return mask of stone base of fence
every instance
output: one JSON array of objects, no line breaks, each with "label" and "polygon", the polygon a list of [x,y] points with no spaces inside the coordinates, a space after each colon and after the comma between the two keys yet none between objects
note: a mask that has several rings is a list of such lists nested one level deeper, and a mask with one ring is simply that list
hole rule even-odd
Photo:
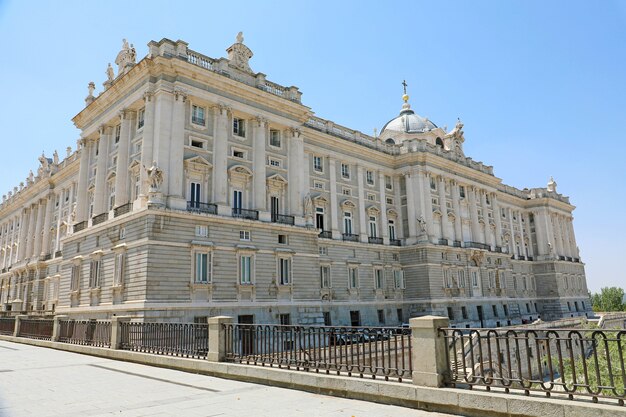
[{"label": "stone base of fence", "polygon": [[439,412],[451,413],[471,417],[548,417],[556,416],[597,417],[623,417],[624,413],[623,407],[557,399],[553,397],[548,401],[540,396],[528,397],[520,395],[504,394],[495,395],[491,393],[450,388],[431,388],[402,383],[388,382],[265,367],[258,367],[196,359],[190,359],[95,347],[0,335],[0,340],[8,341],[84,354],[208,375],[228,379],[301,390],[326,395],[377,402]]}]

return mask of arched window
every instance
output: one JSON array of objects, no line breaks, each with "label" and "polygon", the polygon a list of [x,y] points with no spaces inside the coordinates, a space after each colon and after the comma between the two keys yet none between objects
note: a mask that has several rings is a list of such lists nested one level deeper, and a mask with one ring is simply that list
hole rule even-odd
[{"label": "arched window", "polygon": [[384,142],[387,144],[391,145],[395,145],[395,143],[394,139],[390,138],[389,138]]},{"label": "arched window", "polygon": [[439,146],[443,148],[444,146],[444,144],[441,138],[439,137],[437,137],[435,142],[437,146]]}]

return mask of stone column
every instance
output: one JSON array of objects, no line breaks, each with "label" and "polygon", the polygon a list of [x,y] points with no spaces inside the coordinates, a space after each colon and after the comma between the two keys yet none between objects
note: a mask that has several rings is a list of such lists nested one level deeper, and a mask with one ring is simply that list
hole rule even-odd
[{"label": "stone column", "polygon": [[423,172],[422,184],[422,188],[423,192],[419,195],[424,199],[424,215],[429,240],[432,244],[434,237],[434,228],[432,210],[432,196],[430,186],[430,176],[431,174],[427,172]]},{"label": "stone column", "polygon": [[303,214],[303,200],[302,173],[304,160],[304,147],[303,140],[301,133],[298,129],[289,129],[290,139],[288,142],[288,183],[289,205],[291,215],[301,217]]},{"label": "stone column", "polygon": [[50,232],[53,214],[54,206],[55,196],[56,195],[52,194],[47,197],[46,202],[46,208],[43,229],[42,242],[42,246],[41,255],[45,255],[50,254]]},{"label": "stone column", "polygon": [[215,117],[213,141],[213,170],[212,174],[213,178],[212,190],[213,202],[222,206],[227,206],[228,202],[227,195],[228,188],[227,177],[227,152],[229,133],[228,124],[230,109],[225,106],[219,106],[214,108]]},{"label": "stone column", "polygon": [[482,208],[484,227],[484,243],[490,245],[492,241],[491,236],[492,235],[491,231],[491,227],[489,222],[488,211],[488,207],[486,199],[487,199],[486,195],[487,191],[479,193]]},{"label": "stone column", "polygon": [[42,240],[42,233],[44,218],[45,209],[44,205],[40,199],[37,205],[37,215],[34,235],[32,257],[37,257],[41,254]]},{"label": "stone column", "polygon": [[118,207],[127,204],[129,201],[128,178],[129,174],[129,159],[131,132],[131,121],[133,112],[125,109],[120,112],[121,127],[120,128],[120,138],[118,146],[115,187],[115,207]]},{"label": "stone column", "polygon": [[500,208],[498,202],[497,194],[495,192],[492,196],[492,204],[494,216],[494,219],[496,227],[496,245],[500,247],[502,246],[502,230],[501,217]]},{"label": "stone column", "polygon": [[98,143],[98,150],[94,197],[94,215],[96,216],[104,213],[109,210],[105,203],[108,199],[106,176],[107,178],[108,146],[111,137],[112,127],[108,126],[100,126],[100,137]]},{"label": "stone column", "polygon": [[338,211],[338,207],[336,173],[336,162],[334,158],[329,157],[329,167],[330,189],[330,210],[331,230],[333,239],[341,239],[338,224],[339,215]]},{"label": "stone column", "polygon": [[508,208],[508,214],[510,233],[509,249],[511,255],[517,256],[516,252],[515,251],[515,236],[513,218],[513,210],[510,208]]},{"label": "stone column", "polygon": [[419,174],[409,171],[404,174],[407,205],[407,219],[409,235],[406,238],[406,244],[408,245],[416,243],[418,234],[417,221],[418,216],[416,212],[417,203],[415,197],[414,183],[413,178]]},{"label": "stone column", "polygon": [[523,212],[520,210],[518,218],[518,226],[520,230],[520,236],[521,248],[522,256],[526,256],[525,243],[524,237],[525,238],[524,224],[522,221],[523,216]]},{"label": "stone column", "polygon": [[27,232],[26,250],[24,254],[24,259],[30,258],[33,253],[34,239],[35,234],[36,214],[36,206],[31,204],[30,209],[30,213],[28,225],[26,234]]},{"label": "stone column", "polygon": [[525,224],[526,236],[528,236],[528,242],[529,240],[528,249],[528,255],[532,257],[534,257],[533,241],[533,237],[531,233],[531,230],[530,219],[529,215],[525,215]]},{"label": "stone column", "polygon": [[142,205],[147,202],[148,182],[148,176],[147,171],[143,167],[148,168],[152,166],[154,155],[154,138],[155,98],[153,92],[146,92],[144,95],[145,108],[144,106],[144,125],[142,129],[141,156],[141,164],[144,166],[140,168],[140,204]]},{"label": "stone column", "polygon": [[552,222],[556,244],[556,249],[557,255],[564,256],[564,251],[563,240],[562,240],[560,224],[559,217],[557,214],[551,214],[550,217],[550,221]]},{"label": "stone column", "polygon": [[165,179],[168,183],[168,207],[175,209],[182,210],[186,210],[184,167],[185,131],[185,109],[186,95],[182,91],[176,90],[174,94],[172,106],[171,139],[169,146],[169,168]]},{"label": "stone column", "polygon": [[365,208],[365,204],[364,175],[364,171],[362,166],[358,164],[357,169],[358,198],[359,229],[360,241],[367,243],[368,241],[367,216]]},{"label": "stone column", "polygon": [[401,176],[396,176],[393,178],[394,186],[393,184],[394,190],[394,196],[396,204],[397,210],[396,229],[396,239],[403,239],[405,236],[403,224],[403,214],[401,208],[401,201],[400,186]]},{"label": "stone column", "polygon": [[480,237],[479,228],[478,216],[477,209],[476,192],[476,188],[472,186],[473,187],[467,187],[466,192],[469,198],[469,210],[471,219],[471,223],[472,241],[474,242],[478,242]]},{"label": "stone column", "polygon": [[576,241],[574,228],[573,227],[573,217],[569,219],[568,224],[569,233],[571,244],[573,249],[573,253],[576,258],[580,258],[580,255]]},{"label": "stone column", "polygon": [[92,141],[86,138],[81,139],[79,175],[76,201],[77,202],[76,209],[76,215],[75,222],[79,223],[87,220],[88,214],[88,208],[87,193],[89,177],[90,153],[91,153]]},{"label": "stone column", "polygon": [[[266,158],[265,158],[267,134],[267,120],[261,117],[257,117],[254,123],[253,139],[252,140],[253,152],[252,156],[253,160],[253,206],[255,210],[262,211],[267,211],[267,191]],[[291,180],[290,178],[288,188],[291,186]],[[288,165],[291,166],[291,161],[288,161]]]},{"label": "stone column", "polygon": [[[450,225],[447,213],[447,203],[445,188],[446,183],[445,179],[442,175],[439,179],[439,201],[441,216],[441,238],[449,241],[453,238],[450,235]],[[451,242],[447,243],[451,245]]]},{"label": "stone column", "polygon": [[423,317],[409,319],[409,325],[411,329],[412,347],[412,362],[413,366],[412,379],[415,385],[430,387],[442,387],[445,382],[444,378],[449,366],[446,353],[447,344],[443,335],[439,333],[439,328],[448,327],[449,323],[448,317],[425,316]]},{"label": "stone column", "polygon": [[380,224],[381,236],[385,245],[390,243],[389,242],[388,224],[387,214],[386,195],[385,176],[384,172],[380,171],[379,174],[379,182],[380,204],[381,213],[380,218]]},{"label": "stone column", "polygon": [[462,229],[462,224],[461,220],[462,213],[460,205],[459,185],[456,181],[451,185],[451,189],[453,208],[455,213],[454,228],[455,240],[459,242],[463,242]]},{"label": "stone column", "polygon": [[69,316],[65,315],[55,315],[53,319],[53,331],[51,341],[54,342],[59,342],[60,336],[61,321],[69,320],[68,319]]},{"label": "stone column", "polygon": [[233,317],[224,316],[208,317],[209,347],[207,357],[207,361],[218,362],[225,361],[227,348],[227,332],[233,332]]}]

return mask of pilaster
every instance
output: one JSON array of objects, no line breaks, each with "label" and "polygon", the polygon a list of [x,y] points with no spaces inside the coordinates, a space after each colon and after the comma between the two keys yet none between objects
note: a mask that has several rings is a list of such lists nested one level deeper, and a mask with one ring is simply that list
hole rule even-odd
[{"label": "pilaster", "polygon": [[[252,143],[253,149],[253,206],[255,210],[263,211],[267,211],[266,170],[266,163],[265,158],[267,129],[268,125],[267,120],[259,116],[254,121],[253,139]],[[289,164],[291,167],[291,160]]]},{"label": "pilaster", "polygon": [[129,202],[128,177],[131,128],[131,122],[134,112],[125,109],[120,112],[121,127],[120,128],[120,139],[118,145],[115,188],[116,192],[115,197],[115,208],[126,204]]},{"label": "pilaster", "polygon": [[76,222],[79,223],[87,220],[88,213],[87,206],[88,205],[87,198],[87,191],[89,178],[90,152],[91,154],[92,141],[86,138],[81,139],[79,175],[76,201],[77,202],[76,209]]},{"label": "pilaster", "polygon": [[228,129],[228,124],[230,109],[225,106],[221,105],[213,108],[215,117],[213,141],[213,187],[212,194],[214,199],[214,203],[224,206],[228,204],[227,195],[228,186],[227,181],[227,151],[228,139],[230,136]]},{"label": "pilaster", "polygon": [[186,207],[184,184],[184,160],[185,138],[185,104],[187,96],[184,92],[175,89],[173,101],[170,150],[169,155],[169,171],[166,179],[169,184],[169,190],[168,205],[170,208],[184,210]]},{"label": "pilaster", "polygon": [[111,137],[112,127],[108,126],[101,126],[99,133],[97,164],[96,172],[94,198],[94,215],[99,215],[104,213],[109,210],[105,205],[107,193],[106,177],[107,175],[108,147]]},{"label": "pilaster", "polygon": [[364,176],[364,170],[362,166],[358,164],[357,169],[358,200],[359,227],[359,238],[361,242],[367,243],[368,241],[367,218],[366,220],[365,201]]},{"label": "pilaster", "polygon": [[385,174],[381,171],[379,174],[379,183],[380,205],[381,210],[380,223],[381,235],[383,239],[383,244],[387,245],[389,242],[388,224],[387,213],[386,195],[385,180]]},{"label": "pilaster", "polygon": [[329,157],[329,166],[330,188],[330,201],[331,229],[332,235],[334,239],[341,239],[338,224],[339,215],[337,194],[336,169],[336,162],[334,158]]}]

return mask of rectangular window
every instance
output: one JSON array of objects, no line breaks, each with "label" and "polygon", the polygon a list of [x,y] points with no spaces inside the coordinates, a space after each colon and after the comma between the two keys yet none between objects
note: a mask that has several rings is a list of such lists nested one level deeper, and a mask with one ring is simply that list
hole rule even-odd
[{"label": "rectangular window", "polygon": [[77,265],[73,265],[71,271],[71,288],[70,286],[71,291],[77,291],[80,289],[80,285],[81,265],[79,264]]},{"label": "rectangular window", "polygon": [[368,201],[375,201],[376,196],[374,195],[376,194],[368,193],[367,196]]},{"label": "rectangular window", "polygon": [[191,208],[199,208],[199,204],[201,200],[201,189],[200,184],[195,182],[191,182],[190,185],[190,196],[189,194],[190,200]]},{"label": "rectangular window", "polygon": [[195,236],[198,237],[208,237],[208,233],[209,229],[207,225],[196,225],[195,228]]},{"label": "rectangular window", "polygon": [[269,158],[269,164],[270,166],[280,168],[281,164],[281,161],[277,159],[271,158]]},{"label": "rectangular window", "polygon": [[454,312],[452,308],[453,307],[447,307],[447,313],[448,317],[450,320],[454,320]]},{"label": "rectangular window", "polygon": [[389,239],[392,240],[396,240],[396,233],[395,226],[395,222],[394,220],[390,220],[388,221]]},{"label": "rectangular window", "polygon": [[503,309],[505,317],[508,317],[509,313],[508,312],[508,307],[507,305],[503,305]]},{"label": "rectangular window", "polygon": [[461,288],[465,288],[465,277],[464,270],[460,270],[458,271],[459,287]]},{"label": "rectangular window", "polygon": [[368,185],[374,185],[374,173],[371,171],[367,170],[366,173],[366,181]]},{"label": "rectangular window", "polygon": [[330,266],[321,266],[320,269],[320,282],[321,288],[329,288],[331,287]]},{"label": "rectangular window", "polygon": [[236,158],[243,159],[245,159],[245,152],[237,149],[232,148],[232,156]]},{"label": "rectangular window", "polygon": [[386,203],[390,205],[393,205],[394,203],[394,202],[393,198],[389,197],[386,197]]},{"label": "rectangular window", "polygon": [[249,254],[240,256],[239,277],[240,284],[244,285],[248,285],[252,283],[251,278],[251,274],[252,270],[251,269],[252,258]]},{"label": "rectangular window", "polygon": [[398,322],[402,323],[404,320],[403,309],[401,308],[396,309],[397,317]]},{"label": "rectangular window", "polygon": [[284,325],[286,326],[291,324],[290,315],[291,314],[280,314],[279,317],[280,325]]},{"label": "rectangular window", "polygon": [[281,140],[280,131],[278,130],[271,129],[270,132],[270,145],[276,147],[280,148],[281,146]]},{"label": "rectangular window", "polygon": [[203,253],[199,252],[195,254],[195,267],[194,282],[201,284],[206,284],[211,282],[211,253]]},{"label": "rectangular window", "polygon": [[463,186],[459,186],[459,194],[461,199],[465,198],[466,194],[465,193],[465,187]]},{"label": "rectangular window", "polygon": [[431,176],[430,179],[430,186],[431,190],[437,190],[437,186],[435,178]]},{"label": "rectangular window", "polygon": [[121,125],[117,125],[115,128],[115,132],[114,139],[115,144],[119,143],[119,142],[121,135]]},{"label": "rectangular window", "polygon": [[492,308],[494,317],[499,317],[498,314],[498,310],[496,305],[492,305]]},{"label": "rectangular window", "polygon": [[352,219],[351,212],[344,212],[344,233],[347,234],[352,234]]},{"label": "rectangular window", "polygon": [[112,181],[109,185],[109,194],[108,207],[108,211],[113,210],[115,203],[115,191],[116,193],[115,187],[115,183],[113,182]]},{"label": "rectangular window", "polygon": [[233,134],[240,137],[245,137],[245,120],[238,118],[234,118],[233,121]]},{"label": "rectangular window", "polygon": [[137,130],[142,129],[145,123],[145,108],[143,108],[139,110],[137,116]]},{"label": "rectangular window", "polygon": [[342,178],[349,179],[350,177],[350,168],[348,164],[341,163],[341,172]]},{"label": "rectangular window", "polygon": [[350,311],[350,314],[351,326],[356,327],[361,326],[360,313],[359,311]]},{"label": "rectangular window", "polygon": [[191,118],[192,123],[198,125],[205,126],[205,108],[194,105],[192,105],[192,120]]},{"label": "rectangular window", "polygon": [[278,258],[278,281],[280,285],[289,285],[291,282],[291,258]]},{"label": "rectangular window", "polygon": [[116,253],[115,257],[115,261],[114,282],[113,280],[114,286],[122,286],[124,282],[125,257],[126,253],[122,252],[119,253]]},{"label": "rectangular window", "polygon": [[197,148],[201,149],[205,149],[206,143],[206,142],[202,140],[192,139],[191,140],[191,146]]},{"label": "rectangular window", "polygon": [[349,281],[349,288],[354,289],[358,288],[358,269],[356,268],[350,268],[348,269]]},{"label": "rectangular window", "polygon": [[318,251],[320,255],[326,256],[328,253],[328,248],[325,246],[319,246]]},{"label": "rectangular window", "polygon": [[313,156],[313,167],[316,172],[323,172],[323,166],[322,157],[318,156]]},{"label": "rectangular window", "polygon": [[462,318],[466,320],[467,318],[468,320],[467,309],[465,306],[462,306],[461,309],[462,314]]},{"label": "rectangular window", "polygon": [[237,209],[241,209],[242,207],[242,199],[243,195],[242,191],[238,190],[233,190],[233,195],[232,208]]},{"label": "rectangular window", "polygon": [[325,326],[331,326],[332,324],[330,312],[326,311],[324,313],[323,311],[324,325]]},{"label": "rectangular window", "polygon": [[348,196],[352,195],[351,194],[351,189],[349,188],[342,188],[342,194]]},{"label": "rectangular window", "polygon": [[378,289],[383,289],[384,285],[383,270],[378,268],[374,270],[375,288]]},{"label": "rectangular window", "polygon": [[319,181],[314,181],[314,188],[317,189],[323,190],[324,188],[324,183]]},{"label": "rectangular window", "polygon": [[287,245],[288,243],[288,239],[287,235],[279,234],[278,237],[278,244]]},{"label": "rectangular window", "polygon": [[385,188],[388,190],[392,190],[393,188],[393,186],[392,177],[388,175],[385,175]]},{"label": "rectangular window", "polygon": [[385,323],[385,317],[384,310],[377,310],[377,312],[379,324],[384,325]]},{"label": "rectangular window", "polygon": [[240,240],[243,241],[250,241],[250,231],[246,230],[240,230]]},{"label": "rectangular window", "polygon": [[100,260],[92,260],[90,264],[90,277],[89,284],[90,288],[96,288],[100,287],[100,268],[101,264]]},{"label": "rectangular window", "polygon": [[376,217],[370,216],[369,219],[369,227],[370,237],[375,238],[377,237],[377,221]]},{"label": "rectangular window", "polygon": [[404,287],[404,282],[403,271],[401,270],[395,270],[393,271],[394,275],[394,284],[396,289],[403,289]]}]

